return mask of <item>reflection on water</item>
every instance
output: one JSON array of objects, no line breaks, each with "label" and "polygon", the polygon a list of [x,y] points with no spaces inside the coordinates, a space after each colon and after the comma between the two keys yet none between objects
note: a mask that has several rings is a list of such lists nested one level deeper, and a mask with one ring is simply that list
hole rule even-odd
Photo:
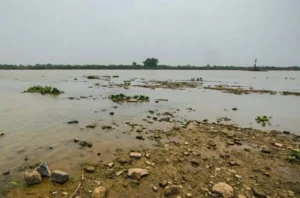
[{"label": "reflection on water", "polygon": [[[192,78],[203,77],[205,86],[215,84],[225,84],[252,87],[259,89],[268,89],[278,91],[300,91],[300,72],[256,72],[234,71],[105,71],[100,70],[70,71],[0,71],[0,132],[4,132],[5,136],[0,138],[0,173],[9,168],[12,174],[2,182],[10,181],[21,174],[17,171],[19,166],[31,164],[42,159],[47,160],[52,168],[70,167],[76,166],[77,162],[90,161],[97,162],[101,160],[109,159],[109,153],[118,147],[127,148],[140,145],[144,147],[152,145],[146,141],[142,142],[133,138],[135,134],[129,135],[123,133],[131,129],[123,123],[127,120],[143,123],[148,128],[162,127],[166,129],[170,126],[164,124],[158,125],[152,125],[142,121],[148,111],[153,110],[166,111],[180,109],[175,115],[188,119],[202,120],[206,118],[212,121],[216,121],[218,117],[228,117],[241,126],[260,128],[254,120],[257,115],[263,115],[272,116],[271,123],[266,129],[288,130],[299,134],[300,97],[275,95],[233,95],[212,90],[196,89],[179,90],[134,88],[129,89],[100,87],[94,86],[95,82],[101,85],[109,84],[109,81],[97,80],[87,80],[82,76],[91,75],[119,75],[120,78],[110,80],[119,83],[136,77],[138,82],[142,82],[142,77],[146,80],[188,80]],[[121,93],[127,95],[141,94],[150,96],[151,99],[160,98],[166,98],[170,101],[157,103],[152,102],[139,104],[116,104],[107,99],[107,95]],[[66,92],[57,97],[20,93],[31,85],[50,85]],[[95,143],[92,149],[82,149],[72,141],[75,137]],[[114,130],[102,130],[100,125],[116,123],[121,125]],[[91,96],[92,98],[77,100],[69,100],[68,97]],[[85,129],[87,124],[94,124],[99,125],[94,129]],[[71,120],[78,120],[80,124],[72,125],[66,124]],[[101,152],[101,158],[94,158],[97,152]],[[191,107],[197,111],[190,112],[185,109]],[[114,116],[108,114],[112,111],[116,112]],[[239,109],[236,111],[232,111],[233,106]],[[296,80],[289,80],[290,76]],[[112,108],[117,105],[117,109]],[[28,161],[23,160],[28,157]]]}]

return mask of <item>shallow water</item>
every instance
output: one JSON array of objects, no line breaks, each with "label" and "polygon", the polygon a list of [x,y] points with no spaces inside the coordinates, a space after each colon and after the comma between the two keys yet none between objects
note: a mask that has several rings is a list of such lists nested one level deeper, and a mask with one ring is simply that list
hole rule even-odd
[{"label": "shallow water", "polygon": [[[204,86],[218,84],[224,84],[251,87],[258,89],[268,89],[278,91],[295,91],[300,92],[300,72],[291,71],[261,72],[231,71],[141,71],[75,70],[69,71],[65,70],[17,71],[1,71],[0,72],[0,132],[4,132],[6,136],[0,137],[0,173],[7,169],[11,169],[11,174],[7,177],[1,176],[4,183],[19,177],[22,173],[17,171],[19,165],[27,165],[39,160],[47,160],[52,168],[67,169],[77,166],[78,162],[89,161],[109,160],[111,154],[117,148],[130,148],[136,146],[144,147],[151,146],[151,142],[135,140],[134,134],[128,135],[121,133],[131,129],[123,123],[128,120],[143,124],[149,128],[159,127],[167,130],[170,126],[164,123],[152,125],[142,121],[150,110],[166,111],[180,109],[175,115],[188,119],[202,120],[206,118],[213,122],[219,117],[229,117],[237,124],[246,127],[263,128],[256,124],[254,118],[258,115],[272,116],[271,121],[272,125],[265,128],[267,130],[275,129],[280,130],[287,130],[300,135],[300,97],[295,96],[265,95],[252,94],[248,95],[234,95],[213,90],[199,89],[172,90],[168,89],[150,89],[134,87],[128,90],[121,88],[95,87],[94,83],[108,84],[108,81],[98,80],[88,80],[82,76],[93,75],[117,75],[121,77],[110,81],[119,82],[136,78],[135,83],[151,80],[188,80],[192,78],[202,77],[204,81]],[[154,99],[150,103],[117,105],[106,98],[109,94],[123,93],[127,95],[143,94],[149,95],[151,99],[160,98],[167,98],[169,102],[154,103]],[[32,85],[50,85],[66,92],[57,97],[20,93]],[[93,149],[82,149],[73,142],[74,137],[93,142]],[[114,122],[121,125],[114,130],[102,130],[101,125],[110,124]],[[92,95],[92,98],[77,100],[69,100],[68,97],[78,97],[83,95],[88,96]],[[97,124],[96,129],[85,129],[87,124]],[[80,122],[76,125],[68,125],[67,122],[75,119]],[[191,107],[197,111],[191,112],[187,111],[187,107]],[[97,152],[101,152],[101,157],[95,158]],[[237,107],[239,111],[232,111],[232,107]],[[111,111],[115,112],[114,116],[108,115]],[[29,160],[23,161],[27,155]],[[51,151],[48,146],[54,146]],[[113,106],[119,106],[115,110]]]}]

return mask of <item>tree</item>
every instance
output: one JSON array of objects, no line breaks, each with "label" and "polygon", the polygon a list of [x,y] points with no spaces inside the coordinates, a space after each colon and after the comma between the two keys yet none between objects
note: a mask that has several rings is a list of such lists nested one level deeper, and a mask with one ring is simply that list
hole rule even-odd
[{"label": "tree", "polygon": [[156,67],[158,64],[158,59],[154,58],[147,58],[143,63],[145,67]]}]

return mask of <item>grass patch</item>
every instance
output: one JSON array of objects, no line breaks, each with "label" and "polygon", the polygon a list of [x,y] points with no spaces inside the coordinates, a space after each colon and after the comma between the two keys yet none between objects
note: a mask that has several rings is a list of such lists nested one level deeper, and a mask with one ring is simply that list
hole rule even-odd
[{"label": "grass patch", "polygon": [[270,124],[270,119],[273,117],[268,117],[264,115],[265,116],[257,116],[255,119],[257,123],[263,125],[261,126],[266,126],[266,124]]}]

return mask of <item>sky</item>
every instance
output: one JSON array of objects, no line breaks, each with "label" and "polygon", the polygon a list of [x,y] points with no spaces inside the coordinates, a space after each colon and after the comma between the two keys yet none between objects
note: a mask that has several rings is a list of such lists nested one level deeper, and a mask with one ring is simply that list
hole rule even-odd
[{"label": "sky", "polygon": [[147,57],[154,57],[159,59],[159,64],[174,65],[243,65],[248,66],[253,65],[256,56],[258,60],[258,65],[268,65],[281,66],[300,65],[300,0],[53,0],[49,1],[37,0],[0,0],[0,64],[65,64],[130,64],[134,62],[141,64]]}]

